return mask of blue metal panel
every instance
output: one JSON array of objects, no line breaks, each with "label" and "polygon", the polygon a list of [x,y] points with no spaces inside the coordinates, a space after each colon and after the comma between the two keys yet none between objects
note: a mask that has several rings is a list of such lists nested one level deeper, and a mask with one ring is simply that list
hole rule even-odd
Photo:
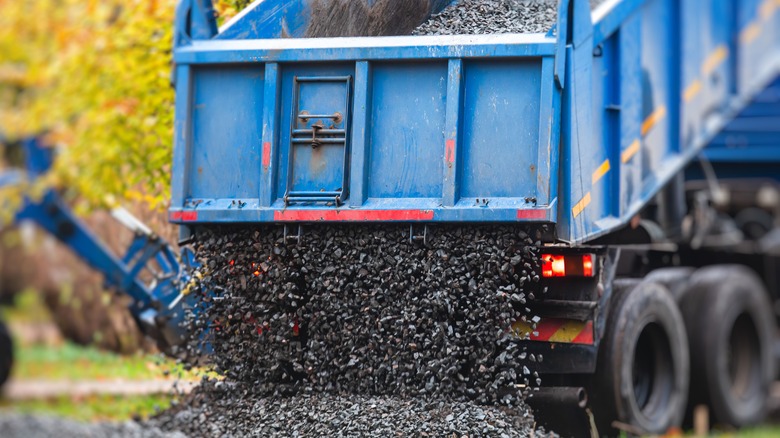
[{"label": "blue metal panel", "polygon": [[370,115],[372,103],[371,83],[372,77],[372,65],[366,61],[358,61],[355,67],[354,114],[352,132],[353,133],[350,168],[350,197],[349,202],[350,206],[359,207],[365,202],[368,170],[368,147],[370,140]]},{"label": "blue metal panel", "polygon": [[764,74],[774,68],[778,49],[775,31],[778,25],[777,5],[772,0],[741,0],[736,2],[737,6],[736,16],[737,32],[736,39],[739,45],[739,61],[737,69],[738,81],[738,92],[743,93],[750,93],[755,85],[755,78]]},{"label": "blue metal panel", "polygon": [[[447,62],[437,62],[423,65],[402,63],[378,63],[373,66],[372,95],[370,139],[368,197],[373,198],[438,198],[442,196],[444,147],[444,133],[447,84]],[[426,90],[424,94],[419,90]]]},{"label": "blue metal panel", "polygon": [[443,162],[444,175],[442,205],[446,207],[453,207],[460,197],[460,181],[462,177],[461,150],[462,138],[462,122],[461,109],[463,105],[464,71],[464,64],[462,59],[450,59],[447,65],[447,87],[445,125],[444,133],[445,143],[445,156]]},{"label": "blue metal panel", "polygon": [[303,192],[340,191],[344,189],[343,178],[348,169],[344,163],[344,153],[349,150],[344,145],[328,144],[316,148],[300,143],[293,147],[295,139],[294,130],[311,128],[313,119],[301,124],[299,116],[302,111],[312,115],[320,115],[341,113],[344,118],[336,125],[327,125],[326,128],[345,130],[349,122],[348,117],[351,107],[351,79],[347,83],[343,81],[307,81],[300,83],[298,78],[353,78],[355,73],[353,64],[335,63],[324,65],[299,64],[282,67],[281,80],[281,87],[284,98],[281,103],[279,144],[275,145],[278,151],[278,177],[276,183],[277,202],[285,203],[283,199],[289,190]]},{"label": "blue metal panel", "polygon": [[732,44],[733,27],[732,23],[734,0],[707,0],[704,5],[699,0],[689,0],[682,3],[683,33],[682,105],[681,135],[680,144],[684,147],[692,145],[699,136],[706,135],[707,120],[712,116],[724,110],[732,91],[736,86],[731,65],[734,58],[735,49]]},{"label": "blue metal panel", "polygon": [[[724,129],[708,146],[705,150],[705,157],[715,163],[752,163],[764,165],[772,163],[780,163],[780,81],[776,81],[760,94],[733,120]],[[747,178],[754,176],[749,167],[741,167],[733,166],[737,169],[741,169],[745,173],[740,177]],[[731,177],[736,176],[737,172],[731,172]]]},{"label": "blue metal panel", "polygon": [[620,178],[619,199],[620,208],[618,217],[624,218],[631,213],[629,206],[640,201],[640,192],[642,184],[642,169],[640,157],[636,157],[641,146],[642,112],[643,71],[640,60],[642,43],[640,30],[641,24],[641,18],[639,14],[633,14],[625,20],[620,32],[612,37],[619,37],[620,77],[620,113],[621,117],[620,128],[620,160],[615,162],[619,167]]},{"label": "blue metal panel", "polygon": [[[592,13],[586,0],[563,0],[559,6],[559,23],[548,35],[513,35],[308,39],[244,39],[226,31],[216,40],[197,40],[177,48],[174,55],[183,83],[178,88],[176,153],[172,213],[183,222],[241,222],[338,220],[353,221],[557,221],[559,238],[574,243],[586,241],[624,225],[648,203],[664,185],[718,135],[711,152],[725,159],[736,153],[735,138],[751,146],[750,158],[776,154],[768,129],[777,122],[780,110],[771,102],[749,107],[735,122],[728,124],[780,71],[780,22],[776,0],[626,0],[607,2]],[[221,79],[203,86],[187,69],[198,71],[208,65],[227,72],[242,66],[266,73],[265,82],[234,87],[229,95],[240,95],[238,88],[262,90],[263,104],[240,101],[231,112],[262,122],[262,131],[252,148],[262,148],[255,195],[234,192],[214,195],[213,181],[190,191],[181,189],[179,180],[192,181],[200,148],[186,133],[205,131],[189,112],[195,111],[193,99],[201,87],[221,89]],[[309,145],[300,149],[300,160],[290,153],[291,125],[300,99],[305,106],[331,113],[351,105],[343,154],[316,158]],[[345,89],[295,94],[294,76],[349,76]],[[286,205],[281,198],[290,187],[311,197],[341,189],[347,205]],[[271,0],[253,5],[251,14],[279,14]],[[235,23],[252,26],[249,13]],[[293,170],[291,184],[286,183],[290,165]],[[310,172],[323,165],[320,176]]]},{"label": "blue metal panel", "polygon": [[285,203],[326,200],[338,203],[346,197],[347,191],[349,136],[348,128],[351,120],[351,100],[352,76],[319,76],[295,76],[293,80],[293,92],[291,117],[289,122],[290,140],[288,147],[288,171],[284,197]]},{"label": "blue metal panel", "polygon": [[[187,190],[188,197],[194,196],[238,199],[259,197],[261,128],[263,100],[264,69],[262,65],[226,68],[200,67],[194,71],[192,113],[192,148],[189,179]],[[245,110],[235,111],[236,106]]]},{"label": "blue metal panel", "polygon": [[364,60],[420,60],[462,58],[536,57],[555,54],[555,39],[539,34],[508,35],[395,37],[359,38],[279,39],[273,40],[216,40],[194,41],[189,45],[177,48],[174,54],[174,61],[178,64],[215,64],[271,62],[330,62]]},{"label": "blue metal panel", "polygon": [[502,197],[511,198],[536,198],[536,174],[539,127],[541,76],[541,63],[537,61],[498,62],[500,61],[474,61],[467,63],[465,70],[464,113],[469,115],[463,122],[462,165],[461,196],[468,198]]}]

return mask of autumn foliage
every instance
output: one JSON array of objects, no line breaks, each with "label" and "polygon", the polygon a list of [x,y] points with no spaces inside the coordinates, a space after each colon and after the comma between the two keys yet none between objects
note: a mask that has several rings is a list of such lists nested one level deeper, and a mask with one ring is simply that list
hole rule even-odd
[{"label": "autumn foliage", "polygon": [[[58,159],[45,184],[57,186],[83,207],[103,205],[108,200],[141,200],[153,208],[164,208],[169,196],[174,94],[171,84],[171,46],[176,0],[0,0],[0,131],[11,139],[46,131],[51,144],[58,148]],[[247,1],[224,0],[217,3],[223,19],[238,12]]]}]

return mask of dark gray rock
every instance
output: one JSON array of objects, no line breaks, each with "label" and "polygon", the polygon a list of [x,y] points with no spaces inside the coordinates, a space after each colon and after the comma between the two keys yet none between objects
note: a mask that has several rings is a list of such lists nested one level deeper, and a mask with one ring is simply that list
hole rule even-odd
[{"label": "dark gray rock", "polygon": [[433,16],[427,21],[414,30],[413,35],[441,35],[474,34],[527,33],[545,33],[551,29],[556,22],[557,16],[557,1],[553,0],[464,0],[447,8],[440,13]]},{"label": "dark gray rock", "polygon": [[67,438],[187,438],[184,434],[178,431],[164,432],[158,428],[151,425],[141,425],[134,422],[116,423],[84,423],[57,417],[41,415],[33,415],[4,412],[0,414],[0,436],[4,438],[48,438],[52,437]]}]

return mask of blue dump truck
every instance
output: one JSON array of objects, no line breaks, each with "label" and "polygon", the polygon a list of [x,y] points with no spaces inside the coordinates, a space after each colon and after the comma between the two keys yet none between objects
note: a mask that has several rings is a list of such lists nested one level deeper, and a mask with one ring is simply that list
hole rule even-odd
[{"label": "blue dump truck", "polygon": [[[337,3],[320,0],[258,0],[218,30],[210,0],[182,0],[177,10],[173,78],[177,95],[170,221],[181,225],[183,242],[220,226],[279,227],[293,246],[313,223],[341,228],[345,223],[408,224],[408,238],[424,246],[437,235],[431,229],[490,224],[532,231],[541,245],[540,282],[548,291],[525,304],[534,316],[511,327],[528,353],[539,359],[523,365],[541,376],[542,387],[530,392],[540,421],[556,430],[581,420],[580,433],[597,423],[600,432],[661,433],[681,425],[697,406],[707,406],[715,422],[738,427],[759,423],[766,415],[770,384],[775,377],[780,266],[780,1],[772,0],[605,0],[594,7],[586,0],[559,0],[555,25],[546,33],[481,35],[334,37],[351,33],[322,19],[339,14]],[[174,344],[195,261],[190,252],[174,258],[169,247],[128,219],[140,239],[125,259],[110,257],[51,194],[40,201],[29,201],[17,218],[36,220],[107,274],[110,283],[134,297],[134,315],[163,345]],[[413,2],[418,8],[403,15],[409,30],[456,0]],[[160,281],[141,283],[138,275],[152,260],[164,267]],[[376,0],[359,3],[370,11],[389,2]],[[34,157],[38,149],[28,143],[27,151]]]},{"label": "blue dump truck", "polygon": [[[528,351],[543,355],[545,361],[535,364],[545,387],[533,396],[541,405],[566,400],[593,414],[597,420],[630,432],[661,433],[678,425],[694,406],[707,405],[716,422],[739,426],[757,423],[766,413],[769,387],[774,378],[778,288],[778,179],[780,175],[780,30],[780,2],[769,0],[608,0],[594,8],[585,0],[560,0],[556,23],[548,33],[528,34],[306,38],[322,1],[257,1],[218,30],[207,0],[182,1],[177,20],[174,76],[177,95],[171,221],[180,224],[185,236],[219,224],[278,225],[297,238],[301,224],[358,222],[409,223],[411,239],[425,237],[427,228],[454,224],[512,224],[521,227],[548,225],[542,239],[542,280],[549,292],[528,304],[539,319],[515,324],[516,331],[525,334]],[[421,2],[433,13],[452,2]]]}]

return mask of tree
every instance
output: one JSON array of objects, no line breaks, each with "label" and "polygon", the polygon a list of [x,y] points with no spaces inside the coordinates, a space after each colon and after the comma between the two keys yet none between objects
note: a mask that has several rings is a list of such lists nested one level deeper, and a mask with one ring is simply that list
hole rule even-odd
[{"label": "tree", "polygon": [[[50,142],[59,148],[58,160],[44,183],[60,188],[83,209],[102,205],[113,200],[142,200],[153,208],[163,208],[169,198],[174,92],[170,85],[172,35],[176,0],[0,0],[0,128],[8,137],[15,138],[47,131]],[[216,5],[223,20],[239,12],[249,2],[240,0],[221,0]]]},{"label": "tree", "polygon": [[[131,204],[142,218],[157,223],[154,228],[164,236],[173,234],[164,228],[165,216],[161,213],[169,198],[169,192],[174,96],[170,83],[173,22],[177,0],[0,0],[0,133],[14,140],[46,131],[48,143],[59,150],[52,172],[31,186],[27,185],[0,190],[0,229],[8,222],[24,194],[33,195],[45,188],[56,187],[83,213],[114,202]],[[99,276],[77,263],[62,250],[43,249],[31,254],[23,254],[24,247],[17,245],[0,249],[0,284],[13,293],[25,286],[34,286],[42,293],[62,331],[76,342],[89,342],[95,333],[103,333],[101,345],[122,351],[131,350],[138,345],[138,331],[125,323],[131,320],[124,301],[103,292]],[[88,218],[90,227],[115,247],[126,247],[126,241],[116,242],[117,231],[100,214]],[[223,20],[239,11],[247,1],[220,1],[217,6]],[[88,308],[92,318],[76,318]],[[35,272],[21,267],[46,267]],[[68,271],[67,279],[53,273]]]}]

